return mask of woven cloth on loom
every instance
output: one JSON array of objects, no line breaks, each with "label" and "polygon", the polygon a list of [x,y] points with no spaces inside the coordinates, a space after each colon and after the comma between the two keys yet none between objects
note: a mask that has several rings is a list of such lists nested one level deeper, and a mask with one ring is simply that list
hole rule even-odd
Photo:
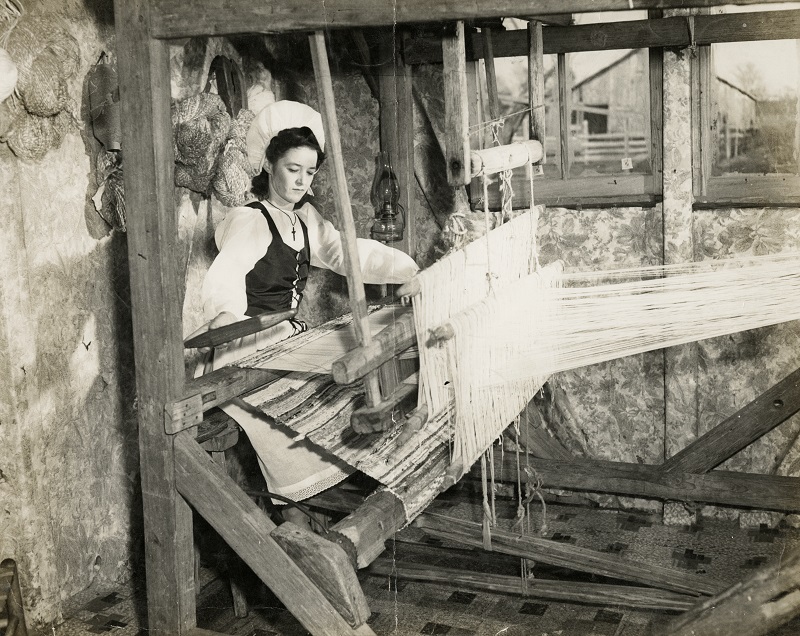
[{"label": "woven cloth on loom", "polygon": [[[449,434],[445,414],[429,418],[425,426],[402,444],[398,443],[400,427],[370,435],[358,435],[353,432],[350,422],[352,411],[364,405],[363,383],[338,386],[329,375],[331,363],[356,345],[351,316],[345,315],[297,336],[270,346],[237,362],[239,367],[283,369],[311,368],[322,373],[293,371],[243,398],[279,424],[296,432],[300,438],[305,437],[384,485],[402,501],[408,520],[412,520],[439,494],[446,469],[450,462]],[[400,313],[410,309],[387,307],[369,314],[373,331],[378,331]]]},{"label": "woven cloth on loom", "polygon": [[[352,325],[352,315],[346,314],[289,339],[281,341],[243,359],[236,365],[255,368],[310,372],[317,373],[330,373],[332,363],[359,345]],[[391,305],[380,308],[372,306],[369,310],[369,319],[372,335],[374,335],[403,315],[411,311],[411,308]]]},{"label": "woven cloth on loom", "polygon": [[[472,338],[432,342],[427,337],[429,330],[446,323],[451,317],[484,300],[490,301],[504,289],[522,279],[533,281],[532,286],[549,287],[558,284],[561,267],[560,262],[541,269],[538,264],[536,243],[538,209],[534,208],[485,234],[462,249],[448,255],[417,275],[421,292],[413,298],[415,322],[419,341],[421,390],[431,413],[449,412],[454,401],[456,407],[451,414],[454,422],[454,460],[467,470],[515,418],[546,380],[546,375],[528,376],[517,382],[486,390],[472,383],[462,381],[462,375],[470,373],[472,367],[491,369],[496,354],[503,354],[494,346],[498,335],[491,325],[476,325]],[[528,311],[522,319],[534,321],[538,311]]]}]

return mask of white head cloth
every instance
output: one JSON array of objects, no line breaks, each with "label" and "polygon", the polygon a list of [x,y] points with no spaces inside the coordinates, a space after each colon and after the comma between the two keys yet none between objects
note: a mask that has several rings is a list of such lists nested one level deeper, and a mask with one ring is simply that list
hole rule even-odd
[{"label": "white head cloth", "polygon": [[308,105],[288,100],[281,100],[268,105],[258,112],[250,126],[246,139],[247,152],[249,163],[257,175],[261,172],[265,159],[265,151],[272,138],[283,129],[308,126],[314,134],[321,148],[324,149],[325,138],[321,115]]}]

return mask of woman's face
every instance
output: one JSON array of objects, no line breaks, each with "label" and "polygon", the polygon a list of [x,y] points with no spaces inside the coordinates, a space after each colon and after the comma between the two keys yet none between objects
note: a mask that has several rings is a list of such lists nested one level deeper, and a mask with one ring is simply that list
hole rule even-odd
[{"label": "woman's face", "polygon": [[317,170],[318,156],[316,150],[305,146],[288,149],[275,163],[268,162],[270,200],[280,206],[285,204],[294,205],[304,196],[310,187]]}]

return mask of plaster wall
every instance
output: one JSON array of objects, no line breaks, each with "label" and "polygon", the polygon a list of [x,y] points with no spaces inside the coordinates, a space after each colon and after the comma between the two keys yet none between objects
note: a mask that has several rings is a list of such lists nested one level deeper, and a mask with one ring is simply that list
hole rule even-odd
[{"label": "plaster wall", "polygon": [[129,578],[138,534],[137,473],[138,469],[127,267],[124,236],[111,231],[94,209],[91,199],[96,189],[92,158],[98,145],[93,139],[86,114],[86,74],[102,53],[113,47],[113,20],[110,1],[43,1],[26,3],[27,12],[62,20],[80,45],[80,69],[69,87],[74,121],[61,146],[37,162],[17,159],[4,144],[0,145],[0,230],[4,245],[0,253],[0,448],[0,559],[13,558],[18,564],[27,616],[34,626],[59,620],[63,600],[96,583]]}]

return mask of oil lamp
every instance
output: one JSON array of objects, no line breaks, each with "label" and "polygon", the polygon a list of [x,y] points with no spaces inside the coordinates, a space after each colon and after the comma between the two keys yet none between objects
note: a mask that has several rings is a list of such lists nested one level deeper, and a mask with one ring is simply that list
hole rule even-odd
[{"label": "oil lamp", "polygon": [[402,209],[399,205],[399,187],[398,180],[391,167],[388,152],[380,152],[376,159],[376,169],[371,189],[370,199],[375,211],[375,218],[371,230],[371,237],[376,240],[385,243],[402,240],[404,225]]}]

